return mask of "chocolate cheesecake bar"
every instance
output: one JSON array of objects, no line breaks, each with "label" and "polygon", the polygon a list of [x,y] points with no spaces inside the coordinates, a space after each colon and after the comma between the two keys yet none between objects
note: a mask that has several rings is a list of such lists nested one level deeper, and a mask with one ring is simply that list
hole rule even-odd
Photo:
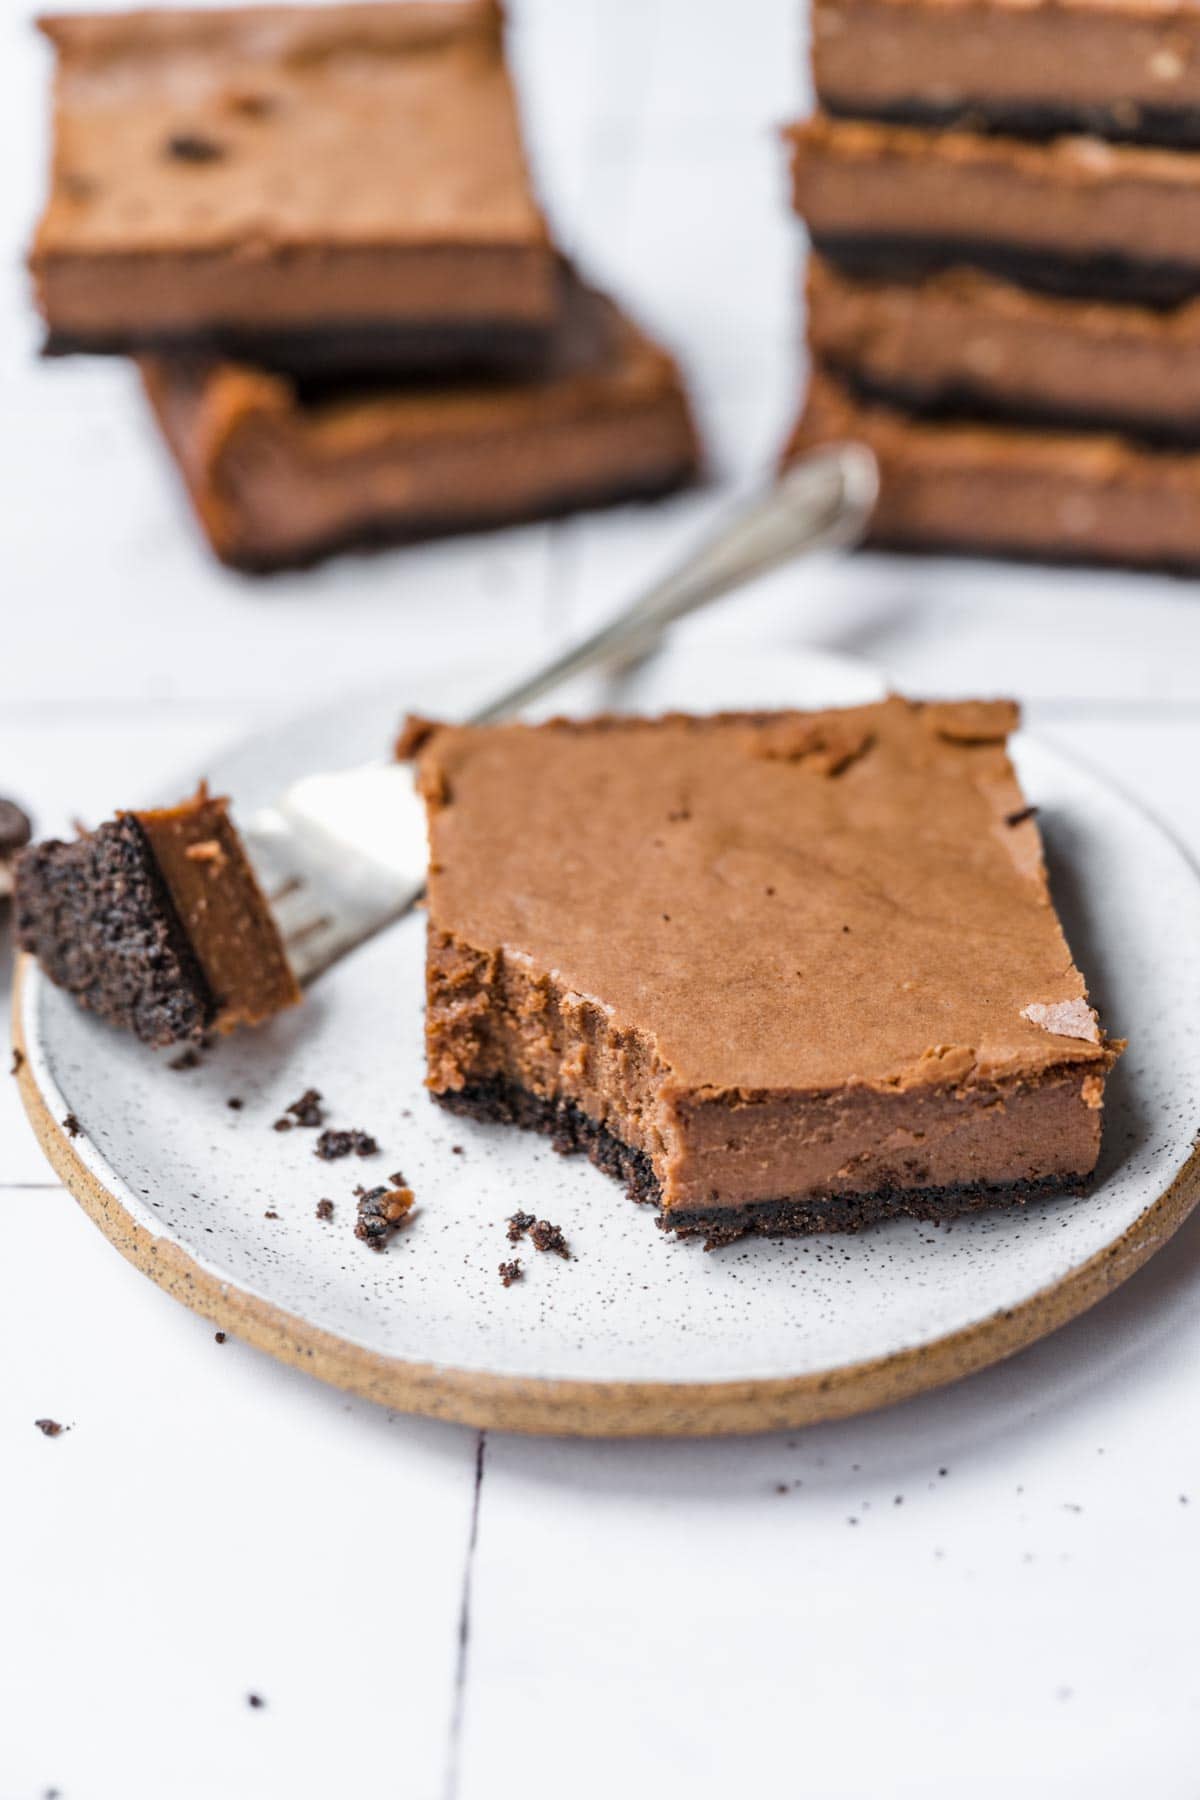
[{"label": "chocolate cheesecake bar", "polygon": [[785,461],[820,445],[851,438],[870,445],[880,465],[880,493],[867,540],[872,546],[1090,562],[1189,572],[1200,570],[1200,450],[1165,449],[1113,434],[1041,430],[961,419],[931,420],[862,396],[827,370],[815,371],[804,410],[785,452]]},{"label": "chocolate cheesecake bar", "polygon": [[89,1010],[156,1047],[264,1021],[301,998],[275,924],[223,799],[211,797],[203,788],[190,800],[171,808],[124,812],[73,842],[51,840],[26,849],[16,865],[15,922],[17,944],[36,958],[47,976]]},{"label": "chocolate cheesecake bar", "polygon": [[1028,136],[1046,136],[1073,131],[1166,144],[1200,145],[1200,11],[1187,0],[815,0],[813,15],[813,65],[818,98],[827,112],[934,126],[958,124]]},{"label": "chocolate cheesecake bar", "polygon": [[1008,702],[919,705],[898,699],[841,712],[684,716],[410,731],[429,820],[427,1045],[429,1090],[450,1111],[542,1130],[564,1151],[581,1151],[661,1211],[665,1225],[718,1242],[743,1234],[852,1229],[898,1213],[930,1218],[1075,1187],[1097,1162],[1104,1084],[1117,1049],[1103,1037],[1051,904],[1037,827],[1005,752],[1017,710]]},{"label": "chocolate cheesecake bar", "polygon": [[503,48],[501,11],[492,0],[442,0],[438,3],[363,4],[50,17],[41,23],[58,57],[51,189],[30,258],[51,351],[216,350],[287,370],[336,367],[372,370],[522,359],[542,348],[558,307],[556,262],[530,185]]},{"label": "chocolate cheesecake bar", "polygon": [[159,423],[183,475],[200,523],[217,555],[234,566],[260,572],[305,562],[336,549],[532,519],[591,505],[660,494],[689,481],[697,471],[700,450],[675,362],[605,298],[568,273],[564,278],[565,307],[548,355],[537,372],[521,379],[460,381],[435,388],[383,383],[313,389],[244,366],[146,359],[141,372]]},{"label": "chocolate cheesecake bar", "polygon": [[908,279],[938,268],[968,264],[1035,289],[1169,306],[1200,291],[1200,157],[1161,149],[1107,143],[1093,138],[1062,138],[1044,143],[958,131],[939,131],[819,116],[790,129],[795,204],[818,251],[851,274]]},{"label": "chocolate cheesecake bar", "polygon": [[908,282],[856,279],[815,255],[808,265],[808,336],[815,357],[862,393],[922,415],[964,415],[1130,432],[1144,440],[1200,445],[1200,298],[1166,309],[1042,296],[968,267],[942,271]]}]

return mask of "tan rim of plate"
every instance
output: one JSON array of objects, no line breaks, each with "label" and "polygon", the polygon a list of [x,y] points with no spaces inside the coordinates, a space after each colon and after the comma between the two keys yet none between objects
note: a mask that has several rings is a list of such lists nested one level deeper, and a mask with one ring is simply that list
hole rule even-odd
[{"label": "tan rim of plate", "polygon": [[816,1374],[794,1377],[707,1383],[602,1382],[519,1378],[390,1358],[343,1340],[206,1271],[177,1246],[139,1225],[115,1195],[84,1165],[62,1124],[51,1115],[33,1079],[21,1025],[21,999],[28,958],[19,957],[14,982],[13,1030],[19,1090],[39,1143],[58,1176],[105,1236],[128,1260],[183,1304],[253,1346],[338,1388],[396,1410],[472,1425],[516,1432],[603,1437],[671,1436],[696,1437],[787,1429],[878,1409],[964,1377],[1003,1359],[1075,1318],[1119,1286],[1172,1236],[1200,1200],[1200,1146],[1168,1187],[1121,1237],[1060,1280],[1020,1304],[924,1345]]}]

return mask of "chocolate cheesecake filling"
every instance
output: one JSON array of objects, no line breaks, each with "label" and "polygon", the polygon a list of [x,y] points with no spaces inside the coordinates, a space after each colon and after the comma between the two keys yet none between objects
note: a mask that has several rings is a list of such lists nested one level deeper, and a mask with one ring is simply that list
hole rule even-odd
[{"label": "chocolate cheesecake filling", "polygon": [[665,1223],[719,1238],[745,1230],[849,1229],[894,1212],[929,1215],[1079,1183],[1098,1156],[1104,1079],[1116,1053],[1102,1038],[1050,905],[1037,832],[1003,750],[1015,713],[1008,705],[919,706],[895,700],[845,713],[756,715],[434,730],[419,755],[431,837],[427,1017],[428,1083],[436,1099],[458,1111],[544,1130],[565,1150],[581,1150],[662,1210]]}]

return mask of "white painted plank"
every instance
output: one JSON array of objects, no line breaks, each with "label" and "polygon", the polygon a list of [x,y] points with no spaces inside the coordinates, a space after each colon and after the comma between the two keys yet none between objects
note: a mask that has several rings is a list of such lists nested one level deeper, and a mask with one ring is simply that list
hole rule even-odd
[{"label": "white painted plank", "polygon": [[[474,1433],[400,1419],[326,1389],[231,1340],[218,1346],[212,1330],[123,1262],[64,1192],[0,1191],[5,1253],[0,1271],[0,1439],[3,1443],[5,1529],[0,1547],[2,1734],[0,1792],[16,1800],[55,1789],[82,1800],[326,1800],[333,1794],[430,1800],[441,1792],[452,1714],[460,1589],[474,1490]],[[51,1441],[33,1426],[47,1415],[72,1428]]]}]

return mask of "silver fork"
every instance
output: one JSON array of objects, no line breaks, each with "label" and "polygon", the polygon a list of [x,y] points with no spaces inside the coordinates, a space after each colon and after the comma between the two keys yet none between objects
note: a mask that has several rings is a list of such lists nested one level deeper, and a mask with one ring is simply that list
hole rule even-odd
[{"label": "silver fork", "polygon": [[[412,788],[411,771],[383,760],[346,771],[308,776],[239,825],[300,982],[305,983],[409,912],[423,895],[426,852],[423,809]],[[877,496],[878,478],[874,456],[863,445],[845,444],[822,449],[790,467],[771,488],[735,510],[709,538],[605,625],[538,667],[474,712],[465,723],[487,724],[515,714],[573,677],[600,666],[625,671],[653,651],[670,625],[803,552],[849,547],[861,537]]]}]

